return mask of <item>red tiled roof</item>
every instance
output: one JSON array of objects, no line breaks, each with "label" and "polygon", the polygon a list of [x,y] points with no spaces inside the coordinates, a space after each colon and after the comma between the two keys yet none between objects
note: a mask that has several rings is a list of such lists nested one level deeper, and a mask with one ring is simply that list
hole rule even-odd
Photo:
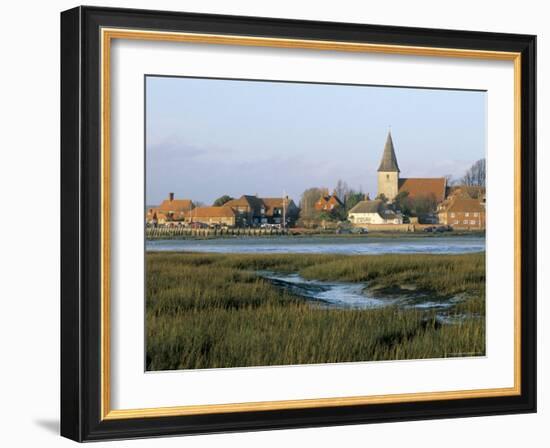
[{"label": "red tiled roof", "polygon": [[252,210],[258,212],[262,206],[261,199],[255,196],[248,195],[244,195],[239,198],[231,200],[225,203],[224,206],[235,207],[248,207]]},{"label": "red tiled roof", "polygon": [[230,208],[232,207],[222,206],[197,207],[192,210],[185,213],[186,217],[197,218],[205,218],[224,217],[228,218],[235,217],[235,212]]},{"label": "red tiled roof", "polygon": [[451,201],[451,203],[446,207],[444,211],[451,212],[484,212],[485,210],[479,199],[467,199],[459,197]]},{"label": "red tiled roof", "polygon": [[187,199],[172,199],[174,200],[165,199],[160,205],[157,209],[167,212],[172,211],[170,212],[183,211],[189,211],[193,205],[191,200]]},{"label": "red tiled roof", "polygon": [[334,194],[332,195],[326,195],[321,197],[315,204],[316,208],[322,208],[329,204],[337,205],[339,206],[343,206],[343,204],[341,200]]},{"label": "red tiled roof", "polygon": [[413,198],[423,196],[434,196],[437,202],[442,202],[445,198],[446,182],[446,178],[403,178],[399,179],[398,190],[400,193],[406,191],[409,193],[409,197]]}]

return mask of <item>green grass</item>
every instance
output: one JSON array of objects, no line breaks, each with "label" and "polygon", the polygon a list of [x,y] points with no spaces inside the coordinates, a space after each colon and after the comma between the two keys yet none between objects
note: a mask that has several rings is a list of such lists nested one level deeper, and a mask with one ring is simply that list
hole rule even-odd
[{"label": "green grass", "polygon": [[[452,255],[392,255],[358,256],[284,254],[280,255],[148,253],[146,257],[147,267],[146,310],[147,370],[159,370],[323,363],[402,359],[416,359],[485,353],[484,291],[485,275],[484,254]],[[479,317],[464,319],[453,325],[440,325],[432,311],[406,310],[391,307],[373,310],[346,310],[324,309],[312,306],[301,298],[278,288],[255,274],[257,270],[296,272],[309,279],[365,282],[380,294],[397,294],[404,288],[413,287],[438,297],[460,295],[466,297],[450,311],[458,315],[473,314]]]}]

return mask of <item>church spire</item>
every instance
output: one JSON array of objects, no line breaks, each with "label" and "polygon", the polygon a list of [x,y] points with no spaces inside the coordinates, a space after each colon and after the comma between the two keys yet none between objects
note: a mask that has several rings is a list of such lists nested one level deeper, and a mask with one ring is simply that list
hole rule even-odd
[{"label": "church spire", "polygon": [[393,143],[391,135],[391,131],[388,131],[387,139],[385,144],[383,153],[378,172],[400,172],[397,162]]}]

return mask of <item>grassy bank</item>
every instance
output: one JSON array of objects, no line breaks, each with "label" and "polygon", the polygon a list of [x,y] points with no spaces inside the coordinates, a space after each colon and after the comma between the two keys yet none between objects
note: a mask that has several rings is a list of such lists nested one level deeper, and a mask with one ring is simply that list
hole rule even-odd
[{"label": "grassy bank", "polygon": [[280,255],[148,253],[147,258],[146,319],[148,370],[230,367],[402,359],[415,359],[484,353],[484,318],[471,318],[452,325],[440,325],[432,311],[390,308],[371,310],[342,310],[315,308],[299,297],[277,288],[253,272],[259,270],[297,272],[309,279],[366,282],[380,294],[396,295],[403,289],[428,291],[439,297],[463,295],[465,300],[457,304],[451,313],[484,315],[484,290],[485,274],[483,254],[454,255],[374,255],[357,256],[284,254]]}]

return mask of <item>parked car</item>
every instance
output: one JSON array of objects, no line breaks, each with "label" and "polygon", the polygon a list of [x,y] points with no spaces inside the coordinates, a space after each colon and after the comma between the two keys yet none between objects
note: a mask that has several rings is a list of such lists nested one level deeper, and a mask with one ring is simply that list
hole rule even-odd
[{"label": "parked car", "polygon": [[424,228],[424,232],[432,232],[434,231],[434,227],[433,226],[429,226],[429,227]]}]

